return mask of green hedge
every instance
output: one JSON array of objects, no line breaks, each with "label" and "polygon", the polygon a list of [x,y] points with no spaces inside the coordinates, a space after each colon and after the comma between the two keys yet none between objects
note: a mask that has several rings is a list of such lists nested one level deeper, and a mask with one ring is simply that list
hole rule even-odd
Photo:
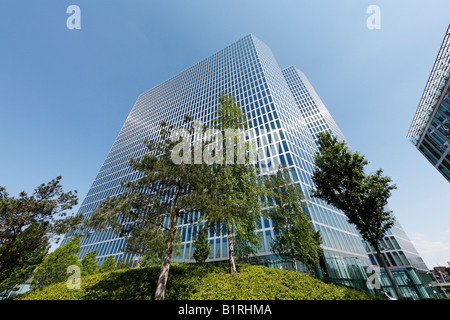
[{"label": "green hedge", "polygon": [[[238,265],[238,274],[228,274],[228,265],[205,263],[202,264],[173,264],[170,269],[169,279],[167,284],[165,300],[174,300],[292,300],[369,300],[378,299],[377,297],[365,292],[334,284],[329,284],[309,275],[297,272],[260,266]],[[26,300],[129,300],[152,299],[156,288],[156,283],[159,273],[159,267],[138,268],[116,271],[82,278],[80,289],[68,289],[65,283],[58,283],[38,290],[34,290],[16,298]]]}]

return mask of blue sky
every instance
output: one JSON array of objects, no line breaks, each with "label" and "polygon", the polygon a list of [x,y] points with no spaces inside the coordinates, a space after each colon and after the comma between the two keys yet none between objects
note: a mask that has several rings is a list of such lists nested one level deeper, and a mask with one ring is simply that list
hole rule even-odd
[{"label": "blue sky", "polygon": [[[390,200],[390,208],[415,244],[429,268],[450,261],[449,184],[414,147],[406,137],[410,125],[449,22],[450,2],[446,0],[414,1],[349,0],[345,1],[256,0],[206,1],[195,0],[127,1],[103,0],[37,1],[1,0],[0,5],[0,132],[2,139],[0,154],[0,185],[6,186],[10,194],[16,195],[23,190],[30,192],[38,185],[60,175],[66,190],[78,190],[81,204],[133,105],[139,95],[246,35],[252,33],[266,43],[272,50],[281,68],[294,65],[305,73],[343,132],[352,148],[361,152],[370,161],[369,170],[382,169],[398,185]],[[77,4],[81,10],[81,30],[68,30],[66,8]],[[366,22],[370,15],[366,11],[369,5],[378,5],[381,11],[381,29],[367,29]]]}]

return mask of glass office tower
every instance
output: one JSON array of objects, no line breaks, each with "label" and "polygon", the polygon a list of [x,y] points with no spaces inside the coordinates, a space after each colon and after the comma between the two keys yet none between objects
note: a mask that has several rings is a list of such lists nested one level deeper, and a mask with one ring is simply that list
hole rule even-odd
[{"label": "glass office tower", "polygon": [[298,68],[291,66],[282,71],[292,92],[298,107],[300,108],[302,115],[305,120],[310,131],[314,137],[320,132],[328,131],[340,141],[344,141],[345,137],[331,116],[328,110],[325,106],[305,75]]},{"label": "glass office tower", "polygon": [[416,147],[435,168],[450,182],[450,25],[449,25],[426,85],[407,136]]},{"label": "glass office tower", "polygon": [[[293,180],[300,185],[307,199],[307,210],[316,230],[320,230],[323,238],[324,258],[316,274],[356,287],[365,288],[366,275],[365,270],[371,263],[363,243],[355,227],[348,222],[344,214],[321,200],[310,198],[309,191],[313,186],[311,175],[314,169],[314,154],[318,151],[314,134],[320,130],[329,129],[342,140],[343,135],[308,82],[304,81],[304,90],[301,95],[293,86],[296,82],[291,80],[296,74],[302,77],[298,69],[288,68],[282,72],[269,48],[255,36],[249,35],[234,43],[139,96],[80,208],[80,212],[89,216],[106,197],[120,194],[123,190],[120,182],[139,178],[139,173],[132,171],[128,164],[130,157],[138,158],[148,151],[143,143],[144,139],[159,139],[159,122],[164,121],[181,127],[186,114],[206,125],[211,124],[218,106],[218,98],[221,92],[233,94],[251,121],[250,140],[256,144],[261,152],[257,165],[262,175],[266,174],[274,165],[285,164],[290,168]],[[97,250],[99,263],[103,262],[108,256],[133,260],[133,256],[123,254],[122,249],[125,245],[125,239],[116,236],[110,230],[97,233],[81,241],[80,259],[88,252]],[[261,218],[257,232],[262,238],[262,248],[257,252],[258,262],[269,266],[290,268],[289,264],[282,261],[272,252],[273,227],[271,221]],[[197,221],[201,220],[201,213],[193,213],[194,222],[179,220],[178,224],[182,245],[181,253],[173,257],[173,262],[194,262],[192,256],[194,249],[192,244],[197,232]],[[211,249],[208,261],[226,261],[228,254],[226,237],[219,234],[209,234]]]}]

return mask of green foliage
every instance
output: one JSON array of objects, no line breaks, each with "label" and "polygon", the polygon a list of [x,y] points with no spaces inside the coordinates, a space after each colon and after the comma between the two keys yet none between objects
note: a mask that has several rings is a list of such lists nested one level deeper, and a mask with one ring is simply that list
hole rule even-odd
[{"label": "green foliage", "polygon": [[132,181],[125,181],[121,184],[125,189],[122,194],[106,198],[94,212],[90,218],[84,219],[82,214],[66,219],[65,224],[70,230],[102,230],[108,228],[120,236],[127,238],[127,252],[136,253],[142,258],[147,254],[158,254],[163,247],[164,255],[162,260],[161,277],[158,287],[158,299],[164,299],[164,287],[167,279],[173,251],[176,240],[177,226],[177,221],[196,209],[194,205],[196,196],[204,192],[204,182],[210,172],[209,167],[205,164],[192,164],[178,163],[173,160],[173,149],[183,141],[183,133],[192,134],[191,119],[186,117],[185,128],[177,128],[164,122],[160,122],[160,140],[150,140],[144,141],[149,151],[139,159],[130,158],[130,167],[136,172],[140,172],[140,178]]},{"label": "green foliage", "polygon": [[199,229],[193,243],[195,250],[193,254],[193,258],[198,262],[203,262],[207,259],[210,252],[210,248],[211,248],[208,238],[207,232],[207,228],[203,226],[203,227]]},{"label": "green foliage", "polygon": [[95,273],[98,267],[97,261],[96,260],[97,250],[93,250],[95,251],[88,252],[84,257],[81,262],[81,274],[82,276],[86,276],[91,275]]},{"label": "green foliage", "polygon": [[[165,254],[167,242],[169,241],[169,233],[163,232],[162,236],[158,238],[155,238],[153,242],[156,245],[149,247],[149,248],[144,255],[140,257],[142,261],[136,267],[147,267],[155,265],[161,265]],[[181,235],[178,231],[175,236],[173,247],[173,256],[180,255],[182,252],[183,246],[181,243]]]},{"label": "green foliage", "polygon": [[[209,224],[210,228],[218,228],[222,234],[227,234],[229,252],[230,272],[235,272],[234,261],[234,245],[237,244],[238,252],[243,257],[255,252],[260,243],[255,235],[257,224],[261,211],[259,198],[264,192],[264,188],[259,184],[256,169],[251,161],[250,153],[251,149],[248,143],[243,140],[240,134],[248,126],[246,116],[233,96],[222,94],[219,99],[219,104],[215,121],[215,129],[222,133],[216,142],[216,146],[224,150],[212,167],[212,176],[208,179],[207,196],[198,199],[198,207],[205,213],[205,217]],[[245,148],[245,152],[239,152],[240,148]],[[229,146],[233,146],[233,151],[229,150]],[[233,240],[238,241],[233,244]]]},{"label": "green foliage", "polygon": [[133,267],[133,262],[131,261],[126,261],[121,257],[116,263],[116,270],[124,270],[129,269]]},{"label": "green foliage", "polygon": [[66,210],[70,210],[77,202],[76,191],[64,192],[60,183],[61,177],[59,176],[46,184],[42,184],[35,189],[33,194],[29,195],[23,190],[18,197],[11,197],[6,191],[6,187],[0,187],[0,292],[11,289],[15,285],[28,279],[35,268],[42,260],[48,251],[50,240],[57,232],[58,228],[57,218],[65,216]]},{"label": "green foliage", "polygon": [[[339,285],[326,283],[312,276],[302,273],[259,266],[237,265],[238,273],[228,274],[228,268],[225,264],[196,263],[194,264],[173,264],[171,268],[171,276],[167,282],[166,295],[167,300],[294,300],[377,300],[378,297],[365,292]],[[20,300],[134,300],[153,299],[157,280],[159,273],[159,266],[143,268],[136,268],[100,274],[82,278],[80,289],[69,290],[65,283],[57,283],[39,290],[34,290],[16,298]]]},{"label": "green foliage", "polygon": [[312,176],[312,180],[316,185],[316,189],[312,191],[311,195],[325,201],[343,211],[347,217],[349,222],[355,225],[364,240],[368,242],[376,251],[378,260],[386,272],[398,297],[402,300],[402,294],[395,280],[386,263],[379,247],[379,243],[383,238],[388,230],[393,226],[395,219],[387,208],[388,199],[396,186],[390,184],[391,178],[383,176],[381,168],[371,175],[364,173],[364,168],[369,162],[357,152],[352,152],[344,142],[340,142],[328,132],[318,134],[319,151],[315,157],[315,170]]},{"label": "green foliage", "polygon": [[137,254],[139,258],[138,266],[148,262],[153,259],[159,259],[160,263],[167,245],[167,242],[170,241],[170,233],[164,231],[160,228],[156,228],[152,225],[148,224],[144,224],[140,229],[137,228],[130,231],[129,238],[128,236],[126,246],[123,251],[126,253],[130,253]]},{"label": "green foliage", "polygon": [[297,270],[296,260],[302,262],[312,273],[318,264],[324,250],[320,247],[321,241],[320,231],[315,232],[312,223],[304,210],[306,206],[300,186],[294,183],[291,178],[289,168],[282,167],[273,174],[265,177],[265,185],[268,190],[269,206],[270,204],[269,215],[274,225],[274,229],[275,237],[273,241],[273,250],[288,260],[292,261],[295,270]]},{"label": "green foliage", "polygon": [[96,271],[98,273],[105,273],[110,272],[116,270],[116,262],[113,256],[108,256],[106,260],[103,263]]},{"label": "green foliage", "polygon": [[0,265],[0,292],[7,290],[11,290],[14,286],[27,280],[32,274],[35,268],[41,263],[48,251],[49,246],[46,236],[45,238],[46,229],[44,226],[38,223],[33,223],[20,234],[10,247],[8,254],[5,254]]},{"label": "green foliage", "polygon": [[33,287],[40,288],[47,286],[54,283],[66,281],[70,275],[67,272],[67,268],[71,265],[78,265],[78,258],[77,254],[80,249],[80,238],[74,238],[68,242],[63,246],[58,248],[46,256],[43,261],[36,270],[33,277],[32,284]]},{"label": "green foliage", "polygon": [[367,241],[378,251],[378,243],[394,223],[394,218],[390,211],[386,209],[391,192],[396,186],[390,184],[391,179],[382,175],[383,171],[380,169],[369,175],[364,172],[364,168],[369,162],[357,152],[352,152],[344,142],[339,142],[327,132],[318,135],[319,152],[315,157],[316,170],[311,177],[317,188],[312,192],[312,196],[322,199],[344,212],[348,218],[350,223],[354,224],[363,237]]}]

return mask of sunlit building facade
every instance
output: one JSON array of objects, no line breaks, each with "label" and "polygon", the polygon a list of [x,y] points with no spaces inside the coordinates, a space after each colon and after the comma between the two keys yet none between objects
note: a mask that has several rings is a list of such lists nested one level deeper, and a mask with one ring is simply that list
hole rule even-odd
[{"label": "sunlit building facade", "polygon": [[[129,165],[129,157],[139,158],[148,151],[143,143],[144,139],[159,139],[159,124],[162,120],[181,128],[186,114],[206,125],[211,124],[216,115],[219,95],[223,92],[233,94],[250,120],[250,139],[261,152],[256,165],[262,174],[266,174],[277,165],[284,164],[290,168],[293,180],[301,186],[307,200],[307,210],[315,229],[322,233],[324,256],[315,274],[349,285],[364,289],[367,277],[365,270],[372,263],[360,235],[343,213],[321,200],[310,197],[310,188],[314,186],[311,178],[314,168],[314,155],[318,151],[315,135],[319,131],[328,130],[343,140],[344,136],[304,75],[294,67],[281,70],[268,46],[254,36],[250,34],[139,96],[80,208],[80,212],[89,216],[106,197],[120,194],[123,190],[120,182],[139,178],[140,173],[132,171]],[[96,250],[100,264],[109,256],[131,260],[136,257],[122,253],[126,240],[107,230],[82,239],[79,257],[83,257],[88,252]],[[177,226],[181,237],[182,250],[173,257],[174,262],[184,263],[193,262],[193,242],[197,232],[198,222],[202,223],[201,212],[194,212],[190,221],[179,219]],[[289,264],[274,255],[272,250],[273,228],[272,222],[261,217],[257,232],[261,237],[261,248],[257,254],[257,263],[275,267],[290,268]],[[211,252],[207,261],[226,261],[228,257],[227,238],[223,235],[210,233]]]}]

